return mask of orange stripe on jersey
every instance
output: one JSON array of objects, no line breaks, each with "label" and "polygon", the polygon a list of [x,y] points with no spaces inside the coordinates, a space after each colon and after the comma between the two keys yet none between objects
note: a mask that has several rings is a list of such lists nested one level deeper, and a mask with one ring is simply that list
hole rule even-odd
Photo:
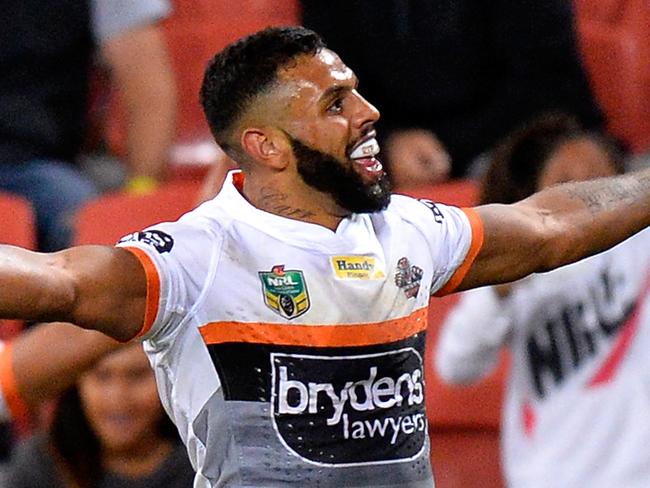
[{"label": "orange stripe on jersey", "polygon": [[330,325],[299,325],[268,323],[216,322],[206,324],[200,328],[200,332],[206,344],[241,343],[272,344],[298,346],[331,347],[367,346],[388,343],[408,338],[426,329],[428,308],[424,307],[406,317],[373,323]]},{"label": "orange stripe on jersey", "polygon": [[140,337],[148,332],[155,321],[158,309],[160,297],[160,278],[157,270],[152,260],[145,252],[138,248],[132,247],[125,247],[123,248],[135,255],[142,265],[145,271],[147,287],[145,316],[142,329],[134,338]]},{"label": "orange stripe on jersey", "polygon": [[481,219],[476,210],[469,208],[460,209],[465,213],[469,220],[472,232],[472,241],[466,257],[461,265],[443,287],[433,295],[438,297],[443,296],[452,292],[456,289],[466,275],[483,245],[484,235],[484,227]]},{"label": "orange stripe on jersey", "polygon": [[26,404],[20,395],[15,376],[12,359],[13,345],[9,342],[0,353],[0,389],[5,399],[8,408],[11,414],[14,419],[25,415],[29,412]]}]

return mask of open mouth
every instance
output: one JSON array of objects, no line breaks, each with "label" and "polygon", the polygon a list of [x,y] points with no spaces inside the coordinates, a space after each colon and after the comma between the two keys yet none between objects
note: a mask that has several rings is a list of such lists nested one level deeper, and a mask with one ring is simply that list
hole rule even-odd
[{"label": "open mouth", "polygon": [[349,155],[349,157],[353,162],[357,170],[375,180],[383,174],[383,167],[380,161],[375,157],[380,151],[379,145],[373,133],[371,136],[362,141],[353,148]]}]

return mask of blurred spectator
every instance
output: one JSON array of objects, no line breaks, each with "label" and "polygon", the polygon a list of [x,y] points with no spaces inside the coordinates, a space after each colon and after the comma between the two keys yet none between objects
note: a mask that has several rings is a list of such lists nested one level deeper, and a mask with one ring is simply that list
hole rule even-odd
[{"label": "blurred spectator", "polygon": [[128,122],[128,162],[131,176],[127,186],[134,191],[150,189],[163,174],[174,125],[175,91],[171,67],[158,21],[168,14],[169,6],[165,0],[10,0],[2,5],[5,22],[0,32],[0,177],[0,189],[22,195],[30,200],[36,211],[40,249],[46,251],[58,250],[71,244],[71,215],[82,203],[98,194],[95,185],[76,165],[87,129],[88,92],[93,60],[96,53],[107,66],[125,105]]},{"label": "blurred spectator", "polygon": [[446,178],[451,161],[451,177],[466,176],[473,162],[509,132],[527,120],[544,111],[559,110],[575,114],[586,127],[599,127],[603,122],[601,113],[591,94],[577,49],[573,21],[572,1],[499,0],[488,2],[472,0],[387,0],[379,3],[372,0],[302,0],[304,24],[322,34],[330,47],[354,70],[363,83],[362,89],[369,101],[376,105],[382,114],[378,132],[385,138],[382,150],[396,188],[438,182]]},{"label": "blurred spectator", "polygon": [[[508,345],[512,353],[511,370],[502,420],[502,456],[508,485],[515,488],[576,488],[647,487],[650,483],[650,466],[646,449],[650,442],[648,349],[650,342],[650,230],[646,230],[609,251],[545,274],[534,275],[513,284],[482,288],[463,293],[460,303],[450,314],[443,326],[435,355],[436,369],[445,380],[455,383],[471,382],[490,372],[497,362],[501,348]],[[612,174],[620,167],[608,144],[600,138],[583,131],[571,119],[556,116],[542,119],[515,133],[497,150],[485,180],[482,199],[484,203],[512,203],[548,186],[570,180],[583,180]]]},{"label": "blurred spectator", "polygon": [[131,344],[101,359],[96,366],[83,375],[76,386],[65,393],[57,406],[51,426],[47,434],[38,434],[20,444],[7,474],[8,486],[15,488],[49,487],[54,488],[187,488],[192,486],[194,473],[173,425],[164,412],[159,400],[154,376],[141,345]]},{"label": "blurred spectator", "polygon": [[[0,472],[4,463],[8,460],[13,440],[12,431],[8,422],[12,420],[26,421],[29,411],[36,411],[44,401],[55,397],[75,382],[80,374],[91,367],[104,355],[118,347],[119,343],[96,331],[86,330],[67,323],[37,324],[8,343],[0,340],[0,443],[4,446],[0,456]],[[23,422],[20,427],[27,427],[27,422]],[[0,487],[6,486],[0,483]]]}]

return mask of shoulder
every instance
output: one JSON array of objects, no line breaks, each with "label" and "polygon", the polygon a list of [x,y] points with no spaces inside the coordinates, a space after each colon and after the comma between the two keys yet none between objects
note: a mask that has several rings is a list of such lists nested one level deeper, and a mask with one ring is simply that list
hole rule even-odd
[{"label": "shoulder", "polygon": [[225,226],[213,219],[208,218],[200,212],[192,211],[181,217],[178,221],[158,223],[147,228],[124,236],[118,242],[118,246],[135,247],[141,247],[145,250],[163,255],[177,255],[183,252],[192,252],[218,240]]},{"label": "shoulder", "polygon": [[424,223],[429,224],[433,222],[441,223],[447,213],[452,207],[436,203],[430,200],[424,199],[417,199],[403,195],[393,195],[390,203],[386,210],[386,214],[390,216],[394,216],[406,222],[417,224]]},{"label": "shoulder", "polygon": [[480,227],[480,223],[474,221],[478,218],[471,209],[465,209],[436,202],[426,199],[417,199],[401,195],[393,195],[391,202],[385,212],[385,218],[389,221],[397,219],[402,223],[414,227],[428,235],[438,235],[442,232],[447,235],[464,234],[471,228]]}]

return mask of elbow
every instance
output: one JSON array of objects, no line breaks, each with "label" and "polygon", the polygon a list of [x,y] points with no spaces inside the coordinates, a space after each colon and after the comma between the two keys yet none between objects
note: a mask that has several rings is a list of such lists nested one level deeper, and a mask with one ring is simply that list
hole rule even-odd
[{"label": "elbow", "polygon": [[535,268],[534,272],[546,272],[576,261],[583,252],[579,242],[575,242],[569,237],[575,234],[562,223],[550,216],[545,216],[532,234],[532,239],[526,244],[527,254],[531,260],[535,260]]},{"label": "elbow", "polygon": [[540,249],[538,255],[542,258],[539,267],[539,272],[547,272],[575,262],[591,254],[582,242],[570,239],[568,233],[563,233],[548,239]]}]

